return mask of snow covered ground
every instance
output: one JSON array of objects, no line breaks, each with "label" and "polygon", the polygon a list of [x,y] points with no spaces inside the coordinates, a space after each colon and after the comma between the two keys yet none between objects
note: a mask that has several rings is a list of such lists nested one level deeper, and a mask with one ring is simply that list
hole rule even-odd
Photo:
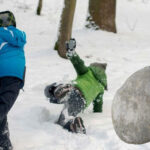
[{"label": "snow covered ground", "polygon": [[18,27],[27,33],[27,40],[28,42],[25,48],[26,53],[27,65],[26,84],[24,88],[25,91],[20,93],[16,103],[9,114],[9,123],[11,134],[11,138],[14,146],[14,150],[95,150],[150,150],[150,145],[149,143],[142,145],[132,145],[122,142],[117,136],[114,131],[111,119],[111,105],[115,92],[130,75],[139,69],[149,65],[150,61],[149,57],[150,55],[150,19],[150,0],[117,0],[117,17],[116,19],[118,34],[115,34],[102,31],[95,31],[84,29],[85,19],[87,14],[88,0],[78,0],[77,5],[74,22],[73,35],[77,41],[77,52],[85,61],[87,65],[95,61],[108,63],[107,73],[108,77],[108,86],[109,90],[104,94],[104,112],[100,114],[98,113],[92,114],[92,107],[88,108],[85,113],[81,114],[84,120],[87,131],[87,135],[72,134],[64,130],[59,126],[54,123],[57,119],[62,107],[54,104],[49,104],[44,96],[43,91],[44,87],[48,84],[57,81],[68,81],[75,78],[76,75],[72,66],[69,61],[63,59],[58,56],[56,51],[53,50],[54,43],[56,39],[61,12],[63,5],[63,0],[43,0],[44,4],[43,5],[42,16],[36,16],[36,7],[39,0],[0,0],[0,11],[6,10],[10,10],[14,12],[16,17]]}]

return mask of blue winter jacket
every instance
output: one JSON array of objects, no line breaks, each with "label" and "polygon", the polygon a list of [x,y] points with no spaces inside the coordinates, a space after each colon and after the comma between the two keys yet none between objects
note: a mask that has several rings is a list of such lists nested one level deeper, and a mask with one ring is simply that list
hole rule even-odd
[{"label": "blue winter jacket", "polygon": [[25,64],[24,47],[24,46],[26,42],[26,36],[25,32],[21,31],[16,28],[12,26],[8,26],[10,27],[0,27],[0,77],[9,77],[9,76],[13,77],[17,77],[21,79],[22,80],[24,80]]}]

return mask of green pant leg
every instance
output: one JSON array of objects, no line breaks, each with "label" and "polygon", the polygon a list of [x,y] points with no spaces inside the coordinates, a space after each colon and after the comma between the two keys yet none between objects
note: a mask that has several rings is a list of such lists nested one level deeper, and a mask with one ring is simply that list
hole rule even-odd
[{"label": "green pant leg", "polygon": [[103,110],[103,93],[101,94],[99,94],[93,102],[93,112],[102,112]]},{"label": "green pant leg", "polygon": [[75,54],[70,57],[69,58],[75,69],[78,75],[81,75],[86,73],[87,71],[88,73],[88,67],[86,67],[83,60],[75,53]]}]

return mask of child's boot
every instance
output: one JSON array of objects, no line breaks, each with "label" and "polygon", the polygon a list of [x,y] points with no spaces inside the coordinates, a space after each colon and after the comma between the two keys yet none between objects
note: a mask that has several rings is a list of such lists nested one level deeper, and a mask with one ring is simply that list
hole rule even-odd
[{"label": "child's boot", "polygon": [[82,118],[81,117],[77,117],[74,119],[72,119],[65,124],[64,128],[71,132],[76,133],[86,134],[86,130],[84,125],[83,122]]}]

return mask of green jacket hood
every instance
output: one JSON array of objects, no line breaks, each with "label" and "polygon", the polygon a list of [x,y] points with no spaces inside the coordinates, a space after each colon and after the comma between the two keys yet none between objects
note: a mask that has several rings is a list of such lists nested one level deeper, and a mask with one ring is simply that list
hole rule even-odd
[{"label": "green jacket hood", "polygon": [[[96,79],[104,86],[105,90],[107,90],[107,77],[105,72],[106,66],[105,64],[102,65],[105,65],[105,69],[103,66],[99,65],[97,65],[98,63],[94,63],[94,64],[92,64],[89,66],[89,68],[92,72]],[[96,64],[96,65],[94,65],[95,64]]]}]

